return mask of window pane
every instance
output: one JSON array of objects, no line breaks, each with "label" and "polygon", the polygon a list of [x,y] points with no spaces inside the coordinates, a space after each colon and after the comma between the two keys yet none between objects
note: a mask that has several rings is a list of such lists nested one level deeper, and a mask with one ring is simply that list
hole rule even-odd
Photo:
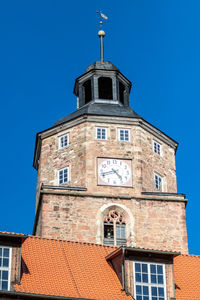
[{"label": "window pane", "polygon": [[151,264],[150,267],[151,274],[152,273],[156,274],[156,266]]},{"label": "window pane", "polygon": [[0,248],[0,258],[2,255],[2,248]]},{"label": "window pane", "polygon": [[151,275],[151,283],[157,283],[156,276],[157,275]]},{"label": "window pane", "polygon": [[108,238],[106,239],[112,238],[113,240],[114,236],[113,224],[108,224],[104,223],[104,238]]},{"label": "window pane", "polygon": [[126,238],[125,231],[125,225],[123,224],[117,224],[116,227],[116,238],[125,239]]},{"label": "window pane", "polygon": [[2,279],[7,280],[8,280],[8,271],[2,271]]},{"label": "window pane", "polygon": [[135,278],[136,276],[136,282],[141,282],[141,274],[137,273],[136,274]]},{"label": "window pane", "polygon": [[149,296],[145,296],[144,295],[143,300],[149,300]]},{"label": "window pane", "polygon": [[159,265],[157,267],[157,273],[159,274],[163,274],[163,266]]},{"label": "window pane", "polygon": [[157,296],[157,288],[156,287],[152,287],[151,290],[152,296]]},{"label": "window pane", "polygon": [[2,290],[8,290],[8,282],[6,281],[2,281]]},{"label": "window pane", "polygon": [[146,274],[142,274],[142,280],[144,283],[148,283],[148,275]]},{"label": "window pane", "polygon": [[6,258],[4,259],[3,260],[3,267],[8,267],[9,265],[9,260],[10,259]]},{"label": "window pane", "polygon": [[142,291],[141,286],[137,285],[136,286],[136,293],[137,295],[141,295],[142,293]]},{"label": "window pane", "polygon": [[143,286],[143,295],[149,295],[149,290],[148,286]]},{"label": "window pane", "polygon": [[147,273],[147,264],[142,264],[142,272]]},{"label": "window pane", "polygon": [[9,249],[8,248],[4,248],[3,255],[5,257],[9,257]]},{"label": "window pane", "polygon": [[142,300],[142,296],[136,296],[136,300]]},{"label": "window pane", "polygon": [[135,271],[137,272],[141,272],[141,265],[139,263],[135,263]]},{"label": "window pane", "polygon": [[164,288],[158,288],[158,292],[159,296],[164,296]]},{"label": "window pane", "polygon": [[159,284],[163,284],[163,276],[162,275],[158,275],[158,282]]}]

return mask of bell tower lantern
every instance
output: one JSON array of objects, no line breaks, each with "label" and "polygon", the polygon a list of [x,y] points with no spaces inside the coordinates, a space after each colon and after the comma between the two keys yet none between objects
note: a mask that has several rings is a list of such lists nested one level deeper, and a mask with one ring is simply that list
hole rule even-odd
[{"label": "bell tower lantern", "polygon": [[131,82],[120,72],[118,68],[114,66],[111,62],[105,62],[97,61],[86,68],[86,72],[81,76],[77,78],[75,83],[74,92],[77,97],[77,109],[89,103],[96,103],[117,104],[121,106],[129,106],[129,97],[131,86]]}]

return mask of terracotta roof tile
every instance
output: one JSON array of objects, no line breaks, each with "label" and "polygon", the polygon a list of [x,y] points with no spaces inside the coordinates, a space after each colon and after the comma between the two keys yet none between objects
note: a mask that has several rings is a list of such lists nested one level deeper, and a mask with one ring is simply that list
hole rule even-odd
[{"label": "terracotta roof tile", "polygon": [[174,260],[174,270],[175,282],[176,300],[199,300],[200,298],[200,256],[190,255],[179,255],[181,256],[177,256]]},{"label": "terracotta roof tile", "polygon": [[111,300],[133,299],[129,296],[126,296],[124,292],[121,291],[121,284],[117,276],[111,267],[107,262],[105,258],[106,256],[116,249],[116,247],[103,246],[99,245],[72,242],[49,239],[28,236],[22,244],[22,255],[24,270],[20,285],[15,285],[15,291],[20,292],[61,296],[88,298],[88,299]]}]

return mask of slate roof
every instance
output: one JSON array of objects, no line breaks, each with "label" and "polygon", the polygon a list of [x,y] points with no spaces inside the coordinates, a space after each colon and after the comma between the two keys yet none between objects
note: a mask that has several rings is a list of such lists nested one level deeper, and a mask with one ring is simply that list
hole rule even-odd
[{"label": "slate roof", "polygon": [[94,69],[96,70],[100,70],[119,71],[119,69],[113,64],[111,63],[113,62],[105,61],[97,61],[87,67],[86,70],[86,72],[90,72],[89,71]]},{"label": "slate roof", "polygon": [[94,103],[90,103],[86,105],[85,105],[78,110],[57,121],[54,125],[55,126],[59,125],[74,119],[80,116],[85,114],[90,115],[112,116],[122,117],[135,118],[141,118],[137,113],[133,111],[130,107],[126,107],[115,104],[108,104]]}]

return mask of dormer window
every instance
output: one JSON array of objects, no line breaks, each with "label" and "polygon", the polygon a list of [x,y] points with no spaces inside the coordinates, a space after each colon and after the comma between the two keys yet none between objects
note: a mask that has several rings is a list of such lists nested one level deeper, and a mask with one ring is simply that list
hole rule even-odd
[{"label": "dormer window", "polygon": [[9,247],[0,246],[0,290],[9,290],[10,288],[10,279],[11,261],[11,248]]},{"label": "dormer window", "polygon": [[112,84],[112,79],[108,77],[100,77],[98,80],[98,85],[99,99],[108,99],[112,100],[113,99]]},{"label": "dormer window", "polygon": [[135,262],[134,263],[134,291],[135,299],[138,300],[166,300],[166,294],[165,273],[165,265],[163,264],[152,263],[146,262],[141,262],[137,261]]}]

